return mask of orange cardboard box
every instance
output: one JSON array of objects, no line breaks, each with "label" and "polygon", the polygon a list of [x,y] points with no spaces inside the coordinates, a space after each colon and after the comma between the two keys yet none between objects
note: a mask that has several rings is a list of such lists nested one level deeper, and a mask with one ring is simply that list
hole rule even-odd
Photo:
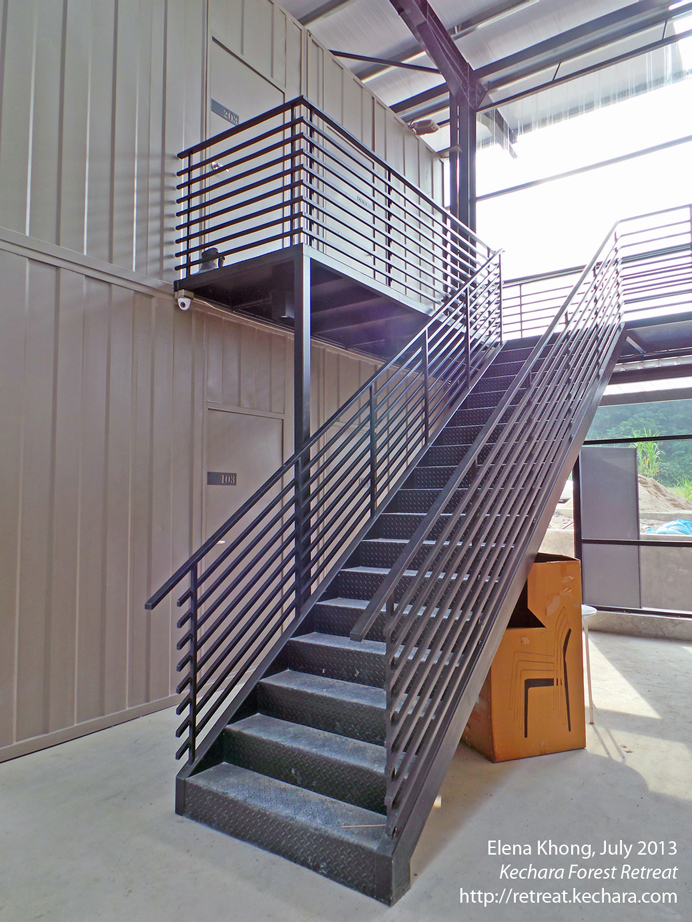
[{"label": "orange cardboard box", "polygon": [[586,746],[582,649],[581,584],[579,560],[539,553],[531,570],[523,593],[513,613],[463,735],[463,741],[495,762],[581,748]]}]

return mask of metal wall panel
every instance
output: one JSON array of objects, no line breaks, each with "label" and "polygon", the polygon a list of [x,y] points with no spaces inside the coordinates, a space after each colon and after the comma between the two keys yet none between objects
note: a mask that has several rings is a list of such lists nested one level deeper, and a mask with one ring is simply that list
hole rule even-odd
[{"label": "metal wall panel", "polygon": [[0,249],[3,286],[0,304],[0,367],[2,371],[2,530],[0,534],[2,647],[0,669],[0,748],[170,696],[175,681],[171,652],[174,613],[165,608],[150,615],[143,610],[144,599],[201,537],[199,501],[192,503],[193,492],[200,493],[201,441],[195,439],[195,419],[203,415],[204,389],[195,388],[195,337],[204,336],[204,325],[176,310],[171,295],[134,291],[128,285],[109,282]]},{"label": "metal wall panel", "polygon": [[4,52],[0,57],[0,225],[155,277],[165,277],[161,241],[172,212],[177,151],[200,138],[206,50],[205,0],[69,0],[6,0],[2,8]]}]

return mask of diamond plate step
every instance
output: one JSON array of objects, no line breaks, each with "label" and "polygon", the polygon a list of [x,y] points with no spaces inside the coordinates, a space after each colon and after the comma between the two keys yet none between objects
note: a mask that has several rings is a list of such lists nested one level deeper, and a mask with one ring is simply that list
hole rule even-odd
[{"label": "diamond plate step", "polygon": [[437,437],[433,446],[470,446],[481,432],[483,427],[480,425],[467,425],[459,426],[449,423]]},{"label": "diamond plate step", "polygon": [[515,350],[514,352],[499,356],[482,380],[496,380],[501,377],[506,376],[513,378],[519,373],[531,352],[524,350]]},{"label": "diamond plate step", "polygon": [[325,731],[257,714],[227,726],[224,735],[224,757],[226,761],[300,787],[380,813],[384,813],[385,777],[385,747],[329,733]]},{"label": "diamond plate step", "polygon": [[474,390],[463,404],[464,409],[473,409],[490,407],[494,409],[505,395],[505,390],[496,390],[482,391],[478,392]]},{"label": "diamond plate step", "polygon": [[[472,443],[467,444],[437,444],[430,447],[418,465],[417,470],[421,470],[428,467],[451,467],[456,468],[461,462],[467,454]],[[485,460],[493,449],[494,442],[486,445],[482,448],[478,456],[481,461]]]},{"label": "diamond plate step", "polygon": [[[439,495],[439,489],[432,489],[419,488],[415,489],[402,489],[398,491],[388,510],[399,512],[418,512],[427,513]],[[451,512],[461,499],[464,493],[464,489],[457,489],[452,494],[448,505],[444,511]]]},{"label": "diamond plate step", "polygon": [[260,680],[258,687],[259,712],[290,722],[298,723],[357,739],[381,745],[384,741],[385,725],[385,689],[287,670]]},{"label": "diamond plate step", "polygon": [[[411,538],[417,528],[424,518],[424,513],[420,512],[407,513],[403,512],[386,512],[381,515],[368,538],[382,537],[384,538],[407,539]],[[449,518],[449,514],[443,513],[431,534],[431,538],[435,538],[441,533]]]},{"label": "diamond plate step", "polygon": [[221,763],[187,780],[184,810],[185,815],[216,829],[281,856],[372,897],[377,897],[375,875],[377,847],[383,832],[381,814],[328,797],[228,763]]},{"label": "diamond plate step", "polygon": [[[361,544],[359,549],[360,565],[367,567],[380,567],[391,568],[408,545],[407,539],[373,538],[364,540]],[[434,546],[435,542],[431,540],[425,542],[411,562],[411,568],[417,570],[429,552]]]},{"label": "diamond plate step", "polygon": [[[369,599],[353,599],[337,597],[317,602],[313,608],[316,630],[325,634],[348,636],[351,630],[363,613],[369,603]],[[374,623],[367,639],[378,641],[384,641],[383,630],[385,619],[384,610]]]},{"label": "diamond plate step", "polygon": [[[389,572],[389,568],[367,567],[352,567],[342,569],[337,578],[338,587],[342,596],[353,598],[371,599]],[[417,576],[417,571],[408,568],[403,573],[394,596],[395,600],[401,598],[413,579]]]},{"label": "diamond plate step", "polygon": [[407,480],[405,486],[412,489],[423,488],[431,488],[441,490],[446,484],[456,470],[456,466],[439,466],[427,465],[415,468]]},{"label": "diamond plate step", "polygon": [[[488,375],[483,376],[479,382],[474,386],[474,393],[501,392],[505,392],[513,382],[516,375],[506,371],[504,374]],[[521,369],[521,364],[517,362],[517,371]]]},{"label": "diamond plate step", "polygon": [[282,656],[282,664],[291,669],[381,688],[384,684],[385,676],[385,643],[371,640],[355,643],[347,637],[314,632],[295,637],[288,643]]},{"label": "diamond plate step", "polygon": [[465,403],[462,408],[456,411],[449,420],[448,425],[453,427],[466,426],[475,426],[483,427],[488,420],[492,412],[493,407],[472,408],[468,408]]}]

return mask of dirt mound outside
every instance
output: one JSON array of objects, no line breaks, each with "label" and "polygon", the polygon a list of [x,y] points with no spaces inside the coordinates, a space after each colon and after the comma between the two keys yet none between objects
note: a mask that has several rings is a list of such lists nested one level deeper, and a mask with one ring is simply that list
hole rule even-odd
[{"label": "dirt mound outside", "polygon": [[638,478],[639,484],[639,494],[640,512],[659,512],[692,510],[692,503],[653,479],[640,474]]}]

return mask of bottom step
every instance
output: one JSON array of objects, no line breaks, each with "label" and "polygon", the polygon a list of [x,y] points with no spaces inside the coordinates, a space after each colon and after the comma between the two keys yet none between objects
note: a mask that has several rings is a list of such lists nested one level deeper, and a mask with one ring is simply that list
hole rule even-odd
[{"label": "bottom step", "polygon": [[365,894],[388,903],[392,899],[389,894],[376,892],[376,853],[384,832],[384,817],[380,814],[315,793],[227,763],[221,763],[185,780],[184,815],[284,857]]}]

